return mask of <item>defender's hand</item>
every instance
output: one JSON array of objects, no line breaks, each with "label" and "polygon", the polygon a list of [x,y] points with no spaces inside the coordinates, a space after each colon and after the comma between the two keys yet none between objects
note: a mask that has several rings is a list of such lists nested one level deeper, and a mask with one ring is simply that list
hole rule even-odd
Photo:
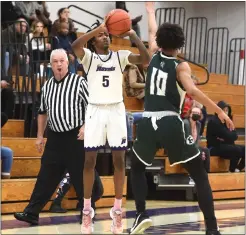
[{"label": "defender's hand", "polygon": [[155,2],[145,2],[145,7],[147,12],[150,13],[155,13],[155,8],[154,10]]},{"label": "defender's hand", "polygon": [[218,117],[221,121],[222,123],[226,123],[227,128],[231,130],[231,131],[235,129],[234,125],[231,119],[222,111],[218,114]]}]

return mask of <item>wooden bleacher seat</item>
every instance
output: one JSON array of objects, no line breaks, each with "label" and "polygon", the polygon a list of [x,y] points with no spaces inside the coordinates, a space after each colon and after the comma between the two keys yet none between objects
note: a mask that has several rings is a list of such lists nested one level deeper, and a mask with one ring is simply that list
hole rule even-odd
[{"label": "wooden bleacher seat", "polygon": [[24,137],[24,121],[22,120],[12,120],[10,119],[4,126],[1,131],[2,135],[2,136],[7,137]]},{"label": "wooden bleacher seat", "polygon": [[[229,167],[230,161],[226,159],[221,158],[217,156],[210,156],[210,173],[214,173],[229,172]],[[180,164],[171,167],[167,156],[165,156],[164,159],[165,163],[165,167],[164,168],[165,174],[187,174],[187,172]]]},{"label": "wooden bleacher seat", "polygon": [[226,199],[241,198],[245,198],[245,179],[244,173],[211,173],[207,176],[209,176],[209,180],[212,190],[214,199]]},{"label": "wooden bleacher seat", "polygon": [[231,94],[244,95],[245,91],[245,86],[237,85],[225,84],[207,83],[207,84],[200,86],[199,85],[199,89],[203,91],[218,92],[222,94]]},{"label": "wooden bleacher seat", "polygon": [[13,163],[11,171],[11,178],[20,178],[33,177],[37,177],[38,174],[41,166],[41,157],[18,157],[14,156]]},{"label": "wooden bleacher seat", "polygon": [[[18,212],[22,212],[27,205],[34,187],[36,181],[36,177],[31,179],[16,179],[2,180],[2,192],[1,196],[2,202],[1,208],[2,210],[2,214],[9,213]],[[100,199],[96,204],[97,207],[108,207],[113,205],[114,199],[114,184],[112,176],[103,176],[101,177],[104,188],[104,193],[103,198]],[[78,201],[76,199],[76,194],[73,187],[69,190],[61,204],[67,209],[75,209]],[[123,205],[126,201],[126,183],[123,190]],[[45,207],[42,211],[47,211],[51,204],[51,200]],[[54,193],[51,199],[55,199],[55,193]],[[127,182],[126,178],[124,182]]]},{"label": "wooden bleacher seat", "polygon": [[229,172],[229,168],[230,162],[228,159],[224,159],[220,157],[216,156],[210,156],[210,172]]}]

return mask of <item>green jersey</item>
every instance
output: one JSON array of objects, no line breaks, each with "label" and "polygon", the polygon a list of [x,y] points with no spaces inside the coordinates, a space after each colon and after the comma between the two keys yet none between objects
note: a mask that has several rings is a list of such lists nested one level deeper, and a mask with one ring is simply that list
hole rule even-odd
[{"label": "green jersey", "polygon": [[177,80],[176,69],[177,65],[182,62],[173,57],[169,57],[165,55],[161,52],[157,52],[153,57],[149,65],[147,73],[145,92],[145,111],[148,112],[173,111],[181,114],[182,107],[186,92],[183,88],[181,83]]}]

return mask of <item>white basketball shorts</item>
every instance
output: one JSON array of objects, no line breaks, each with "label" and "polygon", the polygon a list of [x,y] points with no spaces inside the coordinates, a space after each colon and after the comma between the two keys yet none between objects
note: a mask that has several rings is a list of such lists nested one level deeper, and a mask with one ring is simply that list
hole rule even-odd
[{"label": "white basketball shorts", "polygon": [[106,145],[106,140],[108,140],[108,143],[112,150],[127,150],[127,135],[126,114],[125,107],[123,102],[119,103],[106,105],[100,105],[88,104],[88,105],[85,117],[84,143],[85,151],[92,151],[97,150],[101,148]]}]

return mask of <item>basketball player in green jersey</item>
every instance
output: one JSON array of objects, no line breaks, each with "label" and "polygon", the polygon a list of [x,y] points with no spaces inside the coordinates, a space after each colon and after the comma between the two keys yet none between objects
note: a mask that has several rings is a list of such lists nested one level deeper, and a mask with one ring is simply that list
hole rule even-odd
[{"label": "basketball player in green jersey", "polygon": [[[183,120],[180,117],[181,109],[186,92],[195,100],[210,108],[217,113],[221,121],[226,124],[230,130],[234,129],[233,123],[226,114],[195,86],[191,78],[191,70],[187,62],[182,62],[176,59],[178,50],[184,46],[185,40],[183,30],[179,25],[166,23],[162,24],[157,30],[153,3],[146,3],[146,7],[148,15],[150,39],[150,51],[153,56],[148,68],[146,81],[145,96],[145,109],[143,115],[144,118],[139,122],[137,129],[137,133],[132,152],[131,175],[131,181],[137,212],[135,221],[130,231],[130,234],[140,234],[153,224],[146,211],[145,203],[147,192],[147,182],[145,176],[145,167],[152,165],[158,145],[167,150],[169,159],[171,166],[178,164],[182,164],[189,174],[194,180],[196,185],[199,205],[205,219],[206,231],[206,235],[220,235],[215,215],[212,193],[207,174],[203,165],[202,159],[198,157],[200,153],[197,147],[195,146],[193,137],[185,132]],[[156,37],[153,36],[153,32]]]}]

